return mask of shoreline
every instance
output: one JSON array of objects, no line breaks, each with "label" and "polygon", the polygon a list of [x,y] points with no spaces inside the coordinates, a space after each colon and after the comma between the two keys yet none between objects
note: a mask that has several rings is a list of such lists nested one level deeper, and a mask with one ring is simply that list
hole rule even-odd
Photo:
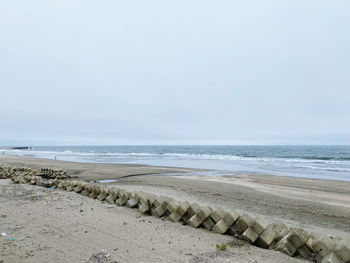
[{"label": "shoreline", "polygon": [[5,151],[5,154],[27,156],[33,156],[39,158],[56,159],[70,162],[93,163],[101,163],[110,164],[115,163],[131,165],[143,165],[167,167],[176,167],[179,169],[202,169],[214,171],[219,176],[225,174],[264,174],[288,177],[343,181],[350,182],[349,171],[350,173],[350,148],[345,146],[338,146],[334,145],[323,148],[320,146],[299,146],[301,147],[282,145],[274,147],[270,146],[204,146],[206,147],[185,145],[181,146],[115,146],[38,146],[29,151],[24,150],[14,151]]},{"label": "shoreline", "polygon": [[182,173],[200,171],[206,171],[202,169],[181,168],[164,166],[155,166],[140,164],[105,163],[82,162],[78,162],[55,160],[30,156],[8,155],[0,155],[0,164],[14,167],[17,166],[24,165],[32,168],[49,167],[60,167],[71,173],[73,178],[85,180],[99,180],[118,179],[123,177],[141,175],[154,174]]},{"label": "shoreline", "polygon": [[[152,174],[150,171],[154,171],[154,174],[170,174],[183,173],[187,176],[199,176],[204,178],[212,176],[220,178],[231,177],[246,176],[257,177],[272,178],[276,177],[280,179],[286,178],[287,181],[296,180],[302,180],[318,182],[319,181],[333,183],[341,183],[350,184],[350,181],[324,178],[312,178],[301,175],[294,176],[286,175],[271,174],[260,172],[231,171],[199,168],[192,168],[188,167],[155,165],[138,163],[120,163],[98,162],[57,160],[30,155],[0,154],[0,165],[3,161],[5,164],[14,165],[19,164],[28,165],[28,167],[40,167],[40,165],[57,165],[68,170],[83,172],[87,168],[94,168],[97,166],[104,166],[112,168],[122,168],[129,167],[131,169],[123,175],[117,173],[115,178],[111,178],[112,175],[106,174],[106,178],[102,178],[101,180],[118,179],[130,176],[142,176],[148,174],[135,174],[131,173],[138,170],[137,169],[143,170]],[[221,175],[201,175],[201,173],[211,173],[215,174],[219,171]],[[82,169],[81,167],[87,167]]]}]

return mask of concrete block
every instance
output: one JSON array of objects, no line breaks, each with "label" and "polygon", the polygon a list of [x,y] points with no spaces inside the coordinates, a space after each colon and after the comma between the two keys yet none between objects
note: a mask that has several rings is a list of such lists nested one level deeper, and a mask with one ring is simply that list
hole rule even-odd
[{"label": "concrete block", "polygon": [[[82,191],[86,189],[88,189],[86,188],[90,185],[88,183],[84,182],[80,182],[80,183],[82,187]],[[61,181],[56,179],[54,181],[54,185],[56,181]]]},{"label": "concrete block", "polygon": [[[26,182],[24,178],[25,177],[19,177],[19,183],[21,184],[25,184]],[[44,187],[45,187],[45,186],[44,185]]]},{"label": "concrete block", "polygon": [[43,187],[48,188],[52,186],[52,180],[44,180],[42,181],[40,186]]},{"label": "concrete block", "polygon": [[167,208],[170,213],[174,213],[178,208],[180,205],[180,203],[175,200],[173,200],[168,204]]},{"label": "concrete block", "polygon": [[209,216],[208,218],[204,220],[202,224],[204,228],[205,228],[210,231],[214,226],[215,224],[211,218]]},{"label": "concrete block", "polygon": [[107,196],[107,192],[104,190],[103,189],[97,197],[98,200],[103,201],[105,200]]},{"label": "concrete block", "polygon": [[107,192],[110,194],[107,196],[105,201],[110,204],[116,203],[115,202],[115,201],[117,198],[117,192],[111,191]]},{"label": "concrete block", "polygon": [[75,180],[71,180],[73,181],[69,181],[69,183],[73,188],[74,189],[79,183],[80,185],[80,182]]},{"label": "concrete block", "polygon": [[332,253],[329,254],[322,258],[322,259],[321,263],[343,263],[345,262],[341,260],[336,254],[332,252]]},{"label": "concrete block", "polygon": [[188,224],[193,227],[197,228],[203,221],[196,213],[195,215],[191,217],[188,221]]},{"label": "concrete block", "polygon": [[91,193],[86,189],[84,189],[81,193],[81,195],[86,196],[87,196]]},{"label": "concrete block", "polygon": [[181,217],[185,215],[185,214],[189,208],[190,206],[189,202],[185,201],[186,202],[182,202],[178,208],[177,211],[178,214],[182,216]]},{"label": "concrete block", "polygon": [[350,260],[350,240],[348,240],[344,239],[344,240],[339,241],[335,247],[335,251],[338,256],[345,262],[349,262]]},{"label": "concrete block", "polygon": [[280,240],[289,233],[289,230],[287,226],[283,223],[280,223],[276,224],[274,228],[276,232],[276,235],[274,240],[277,242]]},{"label": "concrete block", "polygon": [[118,197],[118,193],[119,193],[118,189],[113,189],[115,190],[111,190],[109,191],[109,195],[110,195],[115,199],[119,198]]},{"label": "concrete block", "polygon": [[18,184],[19,183],[19,179],[18,176],[13,176],[12,178],[11,176],[11,180],[14,184]]},{"label": "concrete block", "polygon": [[254,231],[252,227],[248,227],[250,228],[246,229],[240,237],[240,238],[238,239],[243,240],[251,244],[253,244],[257,239],[258,238],[258,234]]},{"label": "concrete block", "polygon": [[123,195],[119,197],[115,202],[118,206],[124,206],[128,200],[126,197],[126,195]]},{"label": "concrete block", "polygon": [[150,209],[150,207],[148,203],[141,203],[139,206],[138,211],[142,213],[147,213]]},{"label": "concrete block", "polygon": [[97,196],[97,192],[91,192],[89,195],[90,198],[95,199]]},{"label": "concrete block", "polygon": [[142,204],[146,204],[150,205],[149,201],[150,197],[150,196],[143,193],[144,194],[139,194],[138,196],[139,198],[139,202]]},{"label": "concrete block", "polygon": [[232,209],[228,211],[227,212],[224,217],[223,219],[228,226],[231,227],[237,220],[240,216],[235,210]]},{"label": "concrete block", "polygon": [[90,187],[90,193],[94,192],[96,195],[97,196],[98,196],[97,187],[95,184],[90,184],[89,189]]},{"label": "concrete block", "polygon": [[297,254],[302,257],[308,260],[310,260],[312,256],[312,252],[310,251],[306,245],[305,245],[301,246],[301,247],[297,249]]},{"label": "concrete block", "polygon": [[187,211],[183,217],[184,221],[187,223],[191,217],[192,217],[196,214],[199,213],[200,209],[201,209],[199,205],[196,203],[191,204],[188,208]]},{"label": "concrete block", "polygon": [[266,227],[266,228],[261,234],[258,238],[257,242],[257,246],[261,247],[262,248],[266,248],[270,246],[274,241],[276,234],[276,232],[274,228],[274,225],[271,224]]},{"label": "concrete block", "polygon": [[197,215],[198,215],[198,216],[202,221],[202,222],[209,217],[212,212],[212,209],[210,207],[206,206],[202,208],[201,208]]},{"label": "concrete block", "polygon": [[187,211],[190,205],[186,200],[185,202],[181,203],[174,212],[170,215],[168,219],[173,222],[176,222],[180,221]]},{"label": "concrete block", "polygon": [[102,189],[102,187],[98,185],[94,185],[93,189],[95,190],[93,191],[97,193],[97,196],[101,193]]},{"label": "concrete block", "polygon": [[169,198],[162,196],[161,196],[157,198],[153,200],[152,199],[151,210],[151,214],[156,217],[160,217],[167,213],[167,207],[168,205],[171,200]]},{"label": "concrete block", "polygon": [[[36,185],[40,186],[43,180],[42,178],[38,177],[36,180]],[[70,184],[67,184],[66,190],[68,191],[72,191],[73,188],[72,187]],[[19,184],[19,181],[18,182]]]},{"label": "concrete block", "polygon": [[27,183],[31,180],[32,177],[27,175],[25,176],[23,176],[24,182]]},{"label": "concrete block", "polygon": [[158,207],[154,208],[151,209],[151,214],[156,217],[160,217],[164,215],[167,211],[166,205],[159,205]]},{"label": "concrete block", "polygon": [[110,204],[114,204],[115,200],[116,199],[112,196],[114,195],[108,195],[105,200],[106,202]]},{"label": "concrete block", "polygon": [[77,193],[80,193],[82,190],[82,186],[83,185],[79,184],[75,187],[74,187],[73,191]]},{"label": "concrete block", "polygon": [[125,198],[128,193],[124,190],[122,190],[118,192],[118,198],[123,198],[121,197]]},{"label": "concrete block", "polygon": [[112,187],[114,188],[109,188],[108,193],[108,195],[112,195],[116,197],[114,198],[117,198],[119,190],[119,189]]},{"label": "concrete block", "polygon": [[259,235],[266,229],[269,224],[269,222],[263,217],[258,217],[255,221],[253,225],[252,224],[252,229]]},{"label": "concrete block", "polygon": [[176,211],[172,213],[168,218],[168,220],[172,221],[173,222],[177,222],[181,220],[182,218],[182,216],[177,212],[179,211]]},{"label": "concrete block", "polygon": [[170,198],[162,196],[161,196],[157,198],[156,198],[152,204],[155,207],[164,206],[165,208],[166,210],[167,208],[168,203],[172,200]]},{"label": "concrete block", "polygon": [[131,192],[125,191],[124,195],[127,200],[134,197],[134,194]]},{"label": "concrete block", "polygon": [[192,217],[189,213],[185,213],[185,214],[182,218],[184,222],[188,224],[189,219]]},{"label": "concrete block", "polygon": [[[319,235],[321,236],[317,236],[313,241],[311,245],[313,251],[323,257],[329,254],[334,250],[335,250],[336,244],[335,240],[325,235]],[[307,246],[309,246],[311,244],[308,242]]]},{"label": "concrete block", "polygon": [[130,208],[134,208],[138,206],[138,200],[135,196],[134,198],[132,198],[127,201],[126,206]]},{"label": "concrete block", "polygon": [[277,244],[274,240],[271,244],[271,245],[268,246],[268,249],[271,250],[275,250]]},{"label": "concrete block", "polygon": [[212,230],[214,232],[219,234],[223,234],[226,233],[229,228],[229,225],[227,225],[224,219],[221,219],[220,221],[216,223]]},{"label": "concrete block", "polygon": [[150,195],[148,200],[151,207],[153,206],[155,205],[153,205],[155,201],[157,198],[155,195]]},{"label": "concrete block", "polygon": [[276,245],[275,250],[278,251],[279,251],[290,256],[293,256],[295,253],[297,249],[293,244],[288,238],[288,236],[286,236],[280,240]]},{"label": "concrete block", "polygon": [[230,229],[230,235],[234,235],[235,234],[240,235],[248,228],[254,223],[254,221],[249,215],[245,214],[244,213]]},{"label": "concrete block", "polygon": [[187,212],[193,216],[194,215],[198,213],[199,213],[199,212],[201,208],[197,203],[194,203],[189,206],[191,207],[189,207]]},{"label": "concrete block", "polygon": [[298,248],[305,244],[307,241],[309,237],[309,235],[307,232],[300,228],[293,228],[287,236],[288,236],[288,238],[293,244],[296,248]]},{"label": "concrete block", "polygon": [[225,217],[226,213],[226,211],[222,208],[220,207],[218,208],[210,214],[211,219],[216,223],[223,219]]},{"label": "concrete block", "polygon": [[315,248],[314,250],[313,245],[315,241],[318,237],[318,235],[314,233],[311,233],[308,240],[307,241],[305,245],[306,245],[311,252],[316,253]]}]

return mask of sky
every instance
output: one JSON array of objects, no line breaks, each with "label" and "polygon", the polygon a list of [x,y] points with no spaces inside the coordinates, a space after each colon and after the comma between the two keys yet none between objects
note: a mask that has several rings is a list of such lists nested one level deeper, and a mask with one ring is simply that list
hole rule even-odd
[{"label": "sky", "polygon": [[204,0],[182,1],[49,0],[2,1],[0,9],[0,145],[74,145],[123,144],[350,144],[350,1],[296,0],[236,0],[208,1]]}]

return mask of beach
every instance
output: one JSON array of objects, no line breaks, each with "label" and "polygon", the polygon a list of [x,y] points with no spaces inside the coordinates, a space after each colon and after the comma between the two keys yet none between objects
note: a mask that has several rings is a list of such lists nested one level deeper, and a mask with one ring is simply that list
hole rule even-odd
[{"label": "beach", "polygon": [[[23,262],[68,262],[63,259],[71,258],[71,262],[80,262],[89,258],[92,254],[105,250],[120,262],[188,262],[265,262],[298,262],[298,259],[287,257],[278,252],[259,249],[238,241],[231,237],[214,234],[202,229],[196,229],[143,215],[126,208],[107,205],[79,195],[58,190],[50,190],[28,185],[12,185],[9,180],[1,180],[1,213],[6,216],[0,218],[2,231],[12,233],[19,242],[21,249],[16,248],[2,240],[1,260],[9,261],[30,254]],[[4,166],[21,167],[52,167],[66,170],[75,178],[81,180],[117,180],[111,183],[125,190],[141,190],[145,192],[171,197],[179,201],[186,200],[213,207],[233,208],[242,213],[247,213],[253,216],[262,215],[270,220],[283,222],[290,226],[299,226],[310,232],[324,233],[333,236],[350,237],[350,183],[338,181],[244,174],[225,176],[195,175],[201,170],[128,164],[105,164],[66,162],[27,157],[0,155],[0,164]],[[216,251],[215,244],[226,242],[235,242],[225,253]],[[32,201],[26,197],[40,195],[37,201]],[[50,258],[54,261],[46,260],[43,256]]]},{"label": "beach", "polygon": [[3,1],[0,10],[0,81],[1,85],[0,114],[0,263],[126,263],[182,262],[195,263],[350,263],[350,77],[349,1],[144,1],[38,1]]}]

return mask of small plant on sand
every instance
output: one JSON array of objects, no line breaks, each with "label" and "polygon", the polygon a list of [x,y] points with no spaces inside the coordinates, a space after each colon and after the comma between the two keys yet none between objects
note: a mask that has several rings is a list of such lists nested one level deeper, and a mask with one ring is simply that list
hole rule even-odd
[{"label": "small plant on sand", "polygon": [[80,213],[84,212],[83,209],[80,209]]},{"label": "small plant on sand", "polygon": [[216,248],[221,251],[226,251],[227,247],[227,244],[223,243],[221,244],[216,244]]}]

